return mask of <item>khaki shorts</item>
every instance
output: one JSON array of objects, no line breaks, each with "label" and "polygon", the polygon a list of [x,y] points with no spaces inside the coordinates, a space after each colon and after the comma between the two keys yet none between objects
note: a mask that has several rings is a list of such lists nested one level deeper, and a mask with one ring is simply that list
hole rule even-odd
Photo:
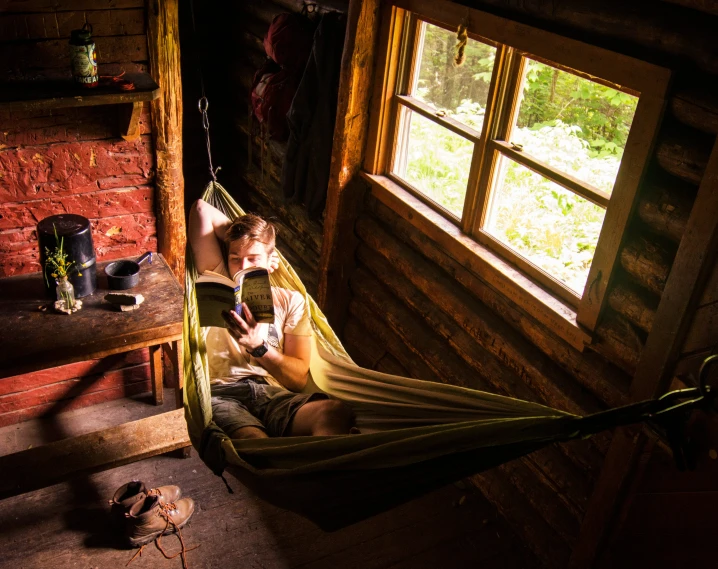
[{"label": "khaki shorts", "polygon": [[283,388],[269,385],[260,377],[255,376],[227,384],[215,384],[211,386],[213,419],[215,423],[227,433],[233,433],[236,429],[244,427],[257,427],[271,437],[287,436],[289,426],[296,412],[305,404],[311,401],[328,399],[327,395],[322,393],[302,394],[294,393]]}]

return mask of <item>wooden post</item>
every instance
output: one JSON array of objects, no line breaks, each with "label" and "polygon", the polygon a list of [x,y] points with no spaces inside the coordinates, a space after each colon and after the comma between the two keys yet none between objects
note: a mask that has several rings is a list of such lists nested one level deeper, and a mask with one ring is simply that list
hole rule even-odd
[{"label": "wooden post", "polygon": [[179,42],[179,17],[178,0],[148,0],[146,5],[147,15],[147,33],[151,74],[162,90],[162,96],[151,103],[152,128],[154,137],[156,169],[156,200],[158,248],[179,281],[184,282],[186,232],[184,205],[184,183],[182,165],[182,97]]},{"label": "wooden post", "polygon": [[357,175],[363,161],[373,80],[373,65],[378,33],[380,0],[350,0],[346,36],[341,66],[336,123],[333,143],[319,272],[318,293],[318,302],[333,328],[342,331],[350,296],[348,280],[354,266],[354,252],[357,243],[354,234],[354,224],[363,199],[365,184]]},{"label": "wooden post", "polygon": [[[715,143],[682,239],[665,286],[652,328],[642,352],[632,384],[629,398],[631,402],[652,398],[666,392],[691,319],[715,260],[718,243],[718,217],[714,214],[718,208],[718,144]],[[605,542],[614,520],[626,497],[624,493],[632,478],[637,456],[645,442],[645,437],[633,435],[630,427],[617,429],[582,525],[578,542],[573,551],[569,568],[591,568]]]}]

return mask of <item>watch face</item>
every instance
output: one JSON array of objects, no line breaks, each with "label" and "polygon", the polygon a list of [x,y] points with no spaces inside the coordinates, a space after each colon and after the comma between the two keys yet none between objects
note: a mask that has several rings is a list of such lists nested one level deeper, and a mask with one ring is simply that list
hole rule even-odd
[{"label": "watch face", "polygon": [[261,357],[266,354],[267,350],[268,352],[268,347],[265,340],[260,346],[259,346],[250,352],[250,356],[257,358]]}]

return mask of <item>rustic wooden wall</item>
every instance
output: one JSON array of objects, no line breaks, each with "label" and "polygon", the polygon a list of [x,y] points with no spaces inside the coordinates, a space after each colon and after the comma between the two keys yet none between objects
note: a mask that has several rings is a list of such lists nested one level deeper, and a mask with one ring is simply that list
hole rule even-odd
[{"label": "rustic wooden wall", "polygon": [[[455,259],[413,225],[410,210],[392,209],[370,193],[353,229],[360,242],[355,254],[357,267],[352,277],[348,319],[341,333],[348,349],[357,362],[372,369],[507,394],[583,414],[626,402],[632,379],[654,319],[718,129],[717,49],[711,40],[717,17],[691,8],[692,2],[653,2],[648,5],[589,0],[516,3],[511,0],[475,0],[466,4],[665,66],[676,71],[665,117],[620,259],[620,266],[593,344],[580,353],[481,278],[464,259]],[[263,145],[247,120],[247,99],[253,74],[265,58],[261,40],[273,16],[281,10],[302,8],[299,0],[251,1],[230,7],[214,8],[229,22],[212,30],[222,55],[212,72],[221,120],[227,128],[221,135],[226,184],[246,207],[277,218],[284,235],[280,246],[313,292],[316,286],[316,269],[322,244],[322,225],[308,221],[301,207],[284,204],[278,184],[285,148],[276,142]],[[556,445],[472,478],[477,485],[539,557],[552,567],[566,566],[576,545],[589,500],[611,442],[610,432],[589,440]],[[707,297],[701,306],[714,306],[715,297]],[[247,146],[252,148],[252,162],[247,164]]]},{"label": "rustic wooden wall", "polygon": [[[46,216],[61,213],[78,213],[90,219],[97,258],[101,260],[138,255],[147,250],[157,250],[153,148],[149,107],[146,103],[141,118],[141,137],[133,143],[120,139],[116,105],[28,112],[0,112],[0,277],[40,270],[35,225]],[[67,0],[60,2],[25,0],[1,3],[0,14],[0,80],[10,80],[69,77],[68,44],[71,30],[79,28],[87,21],[92,24],[97,47],[100,75],[149,70],[144,0],[123,0],[102,6],[88,0]],[[0,390],[0,426],[35,417],[52,410],[67,409],[149,390],[149,368],[146,350],[111,362],[88,362],[3,381]]]},{"label": "rustic wooden wall", "polygon": [[[457,384],[517,396],[578,413],[586,413],[624,402],[646,341],[715,139],[718,93],[715,89],[715,46],[710,40],[716,17],[671,4],[651,3],[650,9],[617,2],[564,2],[520,3],[499,0],[469,2],[472,6],[669,67],[676,71],[667,111],[620,259],[620,267],[593,344],[581,354],[490,286],[461,259],[455,259],[411,224],[411,211],[395,211],[371,195],[354,228],[361,242],[357,251],[358,268],[351,281],[352,295],[343,340],[360,364],[384,371]],[[587,441],[555,446],[473,478],[475,483],[506,517],[535,553],[551,567],[566,566],[578,541],[581,525],[611,437],[608,433]],[[704,297],[702,319],[712,323],[713,297]]]}]

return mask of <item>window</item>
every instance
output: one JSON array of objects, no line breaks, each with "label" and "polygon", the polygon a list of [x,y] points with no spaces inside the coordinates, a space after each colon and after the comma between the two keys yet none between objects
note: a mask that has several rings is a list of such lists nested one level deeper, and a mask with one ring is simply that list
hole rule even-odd
[{"label": "window", "polygon": [[[396,184],[453,223],[490,253],[517,267],[526,278],[575,311],[576,320],[591,330],[595,326],[660,119],[669,75],[666,70],[628,57],[450,3],[402,0],[386,10],[381,41],[388,47],[380,64],[375,92],[381,104],[373,118],[365,169]],[[455,63],[458,25],[468,28],[468,37],[460,66]]]}]

